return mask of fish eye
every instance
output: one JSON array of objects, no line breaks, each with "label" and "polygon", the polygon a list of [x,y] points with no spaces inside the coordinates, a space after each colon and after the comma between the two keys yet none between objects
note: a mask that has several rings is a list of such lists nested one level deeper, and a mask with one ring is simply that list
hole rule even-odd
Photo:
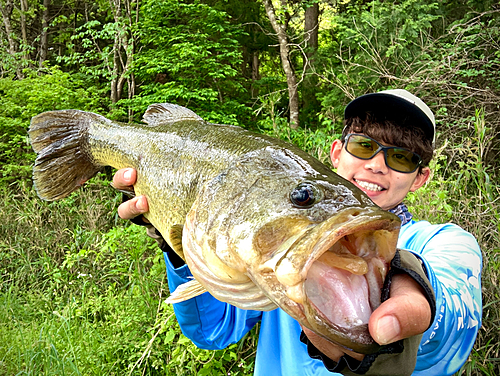
[{"label": "fish eye", "polygon": [[316,190],[312,183],[305,182],[298,185],[290,194],[290,199],[293,205],[298,208],[308,208],[314,205],[318,197]]}]

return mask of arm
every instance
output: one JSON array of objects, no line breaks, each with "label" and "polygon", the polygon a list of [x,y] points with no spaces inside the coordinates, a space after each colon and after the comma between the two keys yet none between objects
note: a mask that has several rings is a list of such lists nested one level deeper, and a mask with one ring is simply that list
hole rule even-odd
[{"label": "arm", "polygon": [[[174,304],[174,311],[183,333],[199,347],[206,349],[222,349],[242,338],[261,318],[261,311],[243,310],[217,300],[207,292],[197,297],[181,303]],[[175,254],[161,237],[150,227],[147,234],[157,240],[163,252],[167,270],[169,288],[172,292],[181,284],[189,281],[192,276],[187,265]],[[118,209],[119,216],[124,219],[131,219],[148,211],[147,199],[143,196],[137,196],[121,204]],[[113,185],[118,189],[125,189],[135,183],[136,173],[134,169],[122,169],[117,172],[113,179]]]},{"label": "arm", "polygon": [[415,223],[407,228],[403,227],[400,241],[406,243],[406,248],[410,249],[422,259],[436,296],[437,313],[431,327],[424,333],[418,355],[416,374],[429,375],[450,375],[458,371],[467,359],[472,348],[481,323],[482,309],[481,282],[482,257],[478,244],[473,236],[457,226],[452,224],[438,225],[431,225],[427,222],[421,221]]},{"label": "arm", "polygon": [[[220,302],[208,293],[205,293],[199,296],[180,303],[173,304],[175,314],[183,332],[196,345],[201,348],[208,349],[221,349],[241,339],[261,318],[261,312],[248,310],[243,310],[226,303]],[[164,252],[165,262],[167,266],[167,272],[169,288],[172,292],[179,285],[190,280],[191,274],[187,265],[182,266],[178,268],[174,268],[169,256],[170,252]]]}]

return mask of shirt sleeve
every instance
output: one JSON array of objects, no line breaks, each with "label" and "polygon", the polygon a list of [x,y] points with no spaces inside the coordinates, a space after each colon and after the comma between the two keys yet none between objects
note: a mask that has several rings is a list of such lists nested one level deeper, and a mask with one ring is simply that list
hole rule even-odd
[{"label": "shirt sleeve", "polygon": [[436,300],[436,315],[430,328],[424,333],[419,347],[414,375],[452,375],[460,369],[467,359],[471,351],[481,324],[482,308],[481,283],[482,257],[475,237],[454,224],[434,225],[422,221],[414,224],[412,231],[404,233],[400,240],[406,243],[398,245],[414,252],[422,261],[434,291]]},{"label": "shirt sleeve", "polygon": [[[199,296],[180,303],[173,304],[175,314],[184,335],[200,348],[213,350],[222,349],[233,343],[239,341],[261,318],[262,312],[249,310],[244,310],[223,302],[217,300],[207,292]],[[174,269],[168,252],[164,252],[164,257],[167,269],[168,284],[170,291],[173,291],[181,284],[189,281],[192,276],[187,264]]]}]

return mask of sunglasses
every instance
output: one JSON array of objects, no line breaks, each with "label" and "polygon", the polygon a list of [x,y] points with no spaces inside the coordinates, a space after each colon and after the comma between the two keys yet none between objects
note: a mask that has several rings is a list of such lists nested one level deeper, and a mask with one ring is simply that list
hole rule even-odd
[{"label": "sunglasses", "polygon": [[381,151],[383,151],[386,165],[392,170],[403,173],[412,173],[421,165],[422,161],[421,157],[417,154],[407,149],[399,147],[390,147],[384,146],[375,140],[365,135],[349,133],[345,139],[345,148],[348,153],[362,160],[368,160],[372,158]]}]

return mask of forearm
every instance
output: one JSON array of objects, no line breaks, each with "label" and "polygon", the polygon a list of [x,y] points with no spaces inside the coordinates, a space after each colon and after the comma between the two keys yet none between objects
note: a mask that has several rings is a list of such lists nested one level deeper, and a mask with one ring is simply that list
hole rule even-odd
[{"label": "forearm", "polygon": [[[458,371],[468,358],[481,324],[482,308],[482,302],[480,281],[481,261],[479,250],[473,243],[466,251],[459,252],[451,249],[446,252],[441,252],[438,260],[435,256],[424,257],[424,263],[428,271],[429,277],[436,293],[437,314],[431,327],[424,333],[419,352],[420,359],[415,370],[425,374],[451,375]],[[474,240],[463,239],[465,244]]]},{"label": "forearm", "polygon": [[481,323],[482,307],[480,278],[482,266],[481,252],[477,243],[473,236],[457,226],[452,224],[438,225],[431,225],[427,222],[421,221],[402,229],[399,246],[411,249],[422,261],[436,297],[436,315],[430,328],[424,333],[419,349],[415,375],[452,375],[465,363],[471,350]]}]

